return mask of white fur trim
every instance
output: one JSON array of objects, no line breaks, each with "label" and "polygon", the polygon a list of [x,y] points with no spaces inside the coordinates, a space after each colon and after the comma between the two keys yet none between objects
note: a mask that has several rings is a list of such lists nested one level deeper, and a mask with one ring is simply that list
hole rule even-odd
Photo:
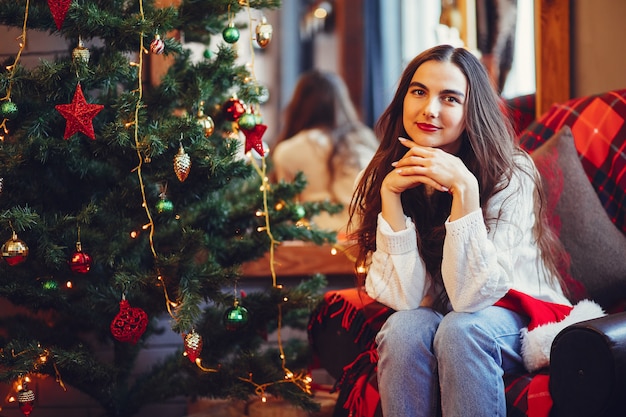
[{"label": "white fur trim", "polygon": [[547,323],[536,327],[530,331],[526,328],[522,329],[521,333],[522,343],[522,354],[525,366],[528,371],[532,372],[549,365],[550,359],[550,353],[552,342],[559,332],[568,326],[583,321],[605,316],[606,314],[600,306],[594,302],[589,300],[582,300],[574,306],[569,315],[562,320],[558,322]]}]

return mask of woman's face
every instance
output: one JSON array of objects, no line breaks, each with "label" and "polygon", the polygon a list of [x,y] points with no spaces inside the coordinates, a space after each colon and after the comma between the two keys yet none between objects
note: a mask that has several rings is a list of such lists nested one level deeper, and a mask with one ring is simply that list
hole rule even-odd
[{"label": "woman's face", "polygon": [[403,103],[403,126],[410,138],[419,145],[440,148],[455,155],[461,146],[460,136],[465,127],[464,108],[468,93],[468,84],[464,75],[458,67],[449,62],[442,62],[430,60],[420,65],[413,75]]}]

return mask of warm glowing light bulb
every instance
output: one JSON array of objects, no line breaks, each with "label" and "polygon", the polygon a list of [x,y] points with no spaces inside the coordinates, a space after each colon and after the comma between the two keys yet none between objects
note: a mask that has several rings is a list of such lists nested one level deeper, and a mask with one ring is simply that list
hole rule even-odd
[{"label": "warm glowing light bulb", "polygon": [[328,13],[324,8],[320,7],[314,10],[314,16],[319,19],[324,19],[327,17]]},{"label": "warm glowing light bulb", "polygon": [[69,289],[73,288],[73,284],[72,281],[67,281],[65,285],[67,286],[65,287]]},{"label": "warm glowing light bulb", "polygon": [[334,246],[331,250],[331,255],[336,255],[338,253],[336,248]]}]

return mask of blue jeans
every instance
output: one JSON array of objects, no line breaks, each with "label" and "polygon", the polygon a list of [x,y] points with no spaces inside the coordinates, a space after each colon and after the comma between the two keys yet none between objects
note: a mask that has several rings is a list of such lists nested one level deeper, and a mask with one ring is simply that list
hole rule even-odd
[{"label": "blue jeans", "polygon": [[389,317],[376,337],[379,355],[378,370],[378,385],[384,417],[436,416],[441,414],[445,417],[489,417],[506,416],[506,404],[503,374],[510,371],[524,371],[521,353],[520,330],[527,325],[527,319],[507,309],[493,306],[474,313],[463,313],[451,312],[443,316],[429,307],[395,312]]}]

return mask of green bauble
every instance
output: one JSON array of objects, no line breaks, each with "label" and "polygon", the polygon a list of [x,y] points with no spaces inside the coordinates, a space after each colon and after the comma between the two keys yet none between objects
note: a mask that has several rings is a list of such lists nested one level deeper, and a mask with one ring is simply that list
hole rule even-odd
[{"label": "green bauble", "polygon": [[203,57],[206,59],[211,59],[213,55],[210,49],[205,49],[203,53]]},{"label": "green bauble", "polygon": [[226,28],[222,31],[223,38],[227,43],[233,44],[237,42],[239,40],[240,34],[239,30],[231,24]]},{"label": "green bauble", "polygon": [[240,305],[236,304],[227,310],[224,315],[224,325],[227,330],[231,331],[235,331],[240,330],[246,326],[248,322],[248,318],[249,314],[247,309]]},{"label": "green bauble", "polygon": [[255,115],[251,113],[244,113],[237,121],[238,123],[240,128],[248,130],[253,129],[256,125],[257,124]]},{"label": "green bauble", "polygon": [[58,283],[54,280],[50,279],[43,282],[42,281],[42,285],[43,289],[48,290],[57,290],[58,288]]},{"label": "green bauble", "polygon": [[306,210],[305,210],[304,206],[303,206],[299,204],[295,204],[292,208],[292,212],[294,217],[294,220],[300,220],[304,218],[306,214]]},{"label": "green bauble", "polygon": [[156,205],[157,212],[160,214],[166,213],[170,213],[172,212],[174,208],[173,203],[169,200],[164,198],[160,200],[159,200]]},{"label": "green bauble", "polygon": [[16,104],[10,101],[4,101],[0,107],[0,118],[5,118],[10,120],[16,117],[18,113],[18,108]]}]

